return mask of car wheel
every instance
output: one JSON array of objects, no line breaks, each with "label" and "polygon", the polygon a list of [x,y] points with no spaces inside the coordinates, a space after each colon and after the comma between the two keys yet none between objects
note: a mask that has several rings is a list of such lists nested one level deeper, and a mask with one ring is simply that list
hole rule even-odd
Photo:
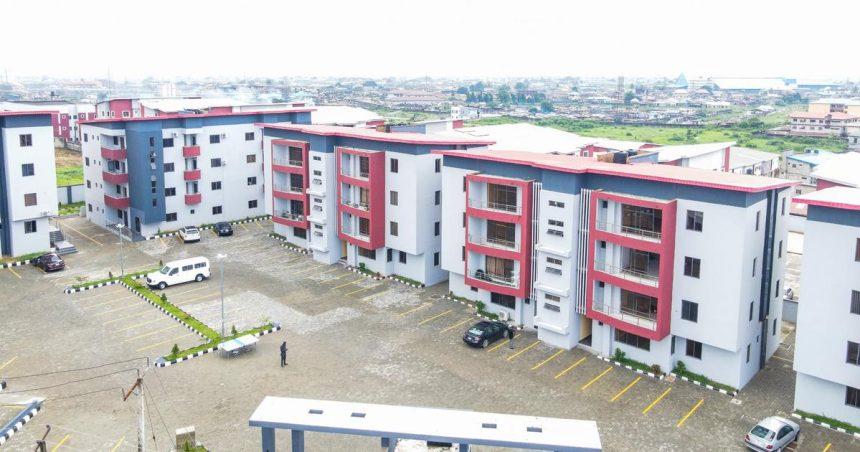
[{"label": "car wheel", "polygon": [[204,277],[202,274],[198,274],[197,276],[196,274],[195,280],[196,282],[200,282],[203,281]]},{"label": "car wheel", "polygon": [[167,286],[168,285],[164,282],[160,282],[157,287],[159,288],[157,289],[164,290]]},{"label": "car wheel", "polygon": [[489,344],[489,343],[488,339],[484,339],[482,342],[482,348],[486,348]]}]

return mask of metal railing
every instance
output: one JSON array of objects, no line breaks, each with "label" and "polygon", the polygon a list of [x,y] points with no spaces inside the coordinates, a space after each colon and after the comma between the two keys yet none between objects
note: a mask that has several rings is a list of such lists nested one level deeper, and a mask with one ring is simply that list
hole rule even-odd
[{"label": "metal railing", "polygon": [[519,244],[516,242],[498,238],[473,235],[469,234],[469,242],[475,244],[513,251],[519,251]]},{"label": "metal railing", "polygon": [[279,212],[275,215],[278,216],[278,217],[293,221],[303,221],[305,220],[305,216],[301,214],[297,214],[289,212],[283,212]]},{"label": "metal railing", "polygon": [[602,231],[627,235],[637,236],[659,241],[662,237],[661,232],[632,227],[604,221],[597,221],[596,224],[597,229]]},{"label": "metal railing", "polygon": [[369,241],[370,239],[369,235],[359,232],[354,232],[349,228],[343,228],[342,231],[345,234],[359,239],[363,241]]},{"label": "metal railing", "polygon": [[355,175],[350,169],[343,167],[341,169],[341,175],[348,177],[355,178],[368,179],[369,177],[369,173],[367,172],[359,172]]},{"label": "metal railing", "polygon": [[617,311],[614,310],[610,304],[597,301],[592,301],[592,309],[623,321],[627,323],[652,330],[656,330],[657,323],[656,320],[656,315],[652,314],[643,313],[636,311],[622,308]]},{"label": "metal railing", "polygon": [[369,210],[369,206],[367,203],[357,202],[351,202],[351,201],[347,199],[343,199],[341,203],[346,206],[347,206],[362,210],[367,211]]},{"label": "metal railing", "polygon": [[482,269],[478,269],[471,272],[470,276],[475,279],[488,282],[499,285],[511,287],[518,287],[518,278],[516,272],[515,272],[510,275],[500,275],[489,273]]},{"label": "metal railing", "polygon": [[274,157],[272,161],[274,165],[285,166],[289,166],[289,160],[285,159],[275,158]]},{"label": "metal railing", "polygon": [[290,159],[289,158],[288,163],[290,166],[294,166],[301,167],[303,164],[303,160],[296,160]]},{"label": "metal railing", "polygon": [[654,275],[636,270],[629,267],[619,267],[595,260],[594,265],[595,270],[605,272],[621,278],[642,284],[657,286],[659,281],[659,275]]},{"label": "metal railing", "polygon": [[303,193],[304,189],[303,187],[297,187],[285,185],[274,185],[273,188],[275,191],[286,192],[299,193]]},{"label": "metal railing", "polygon": [[509,213],[515,213],[519,214],[521,211],[521,206],[515,204],[511,204],[492,202],[480,200],[470,199],[469,202],[470,207],[474,208],[483,209],[494,210]]},{"label": "metal railing", "polygon": [[119,169],[105,169],[107,170],[103,170],[107,173],[115,175],[124,175],[128,174],[127,171]]}]

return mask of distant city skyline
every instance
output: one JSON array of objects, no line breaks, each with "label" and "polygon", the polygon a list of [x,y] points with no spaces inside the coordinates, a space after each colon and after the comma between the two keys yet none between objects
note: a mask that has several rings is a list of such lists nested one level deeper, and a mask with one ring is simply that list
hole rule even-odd
[{"label": "distant city skyline", "polygon": [[854,41],[854,18],[860,14],[860,4],[826,0],[795,9],[785,0],[692,2],[679,0],[591,2],[507,1],[441,0],[426,4],[388,0],[365,2],[328,1],[306,2],[249,1],[240,3],[215,1],[91,1],[84,3],[57,0],[7,1],[4,7],[5,22],[0,35],[8,45],[0,46],[0,75],[12,79],[35,76],[74,78],[110,77],[117,79],[204,77],[295,77],[299,76],[362,77],[443,77],[460,78],[598,76],[652,77],[701,76],[744,77],[787,77],[843,80],[860,78],[860,69],[838,44]]}]

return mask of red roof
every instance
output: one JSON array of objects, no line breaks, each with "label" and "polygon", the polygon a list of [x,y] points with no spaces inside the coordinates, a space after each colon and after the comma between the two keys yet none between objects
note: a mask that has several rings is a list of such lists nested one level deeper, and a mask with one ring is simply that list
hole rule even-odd
[{"label": "red roof", "polygon": [[598,161],[590,158],[565,155],[543,154],[521,151],[480,150],[470,151],[434,151],[434,153],[443,155],[516,164],[577,174],[598,174],[656,181],[744,192],[757,192],[793,186],[798,182],[781,179],[668,165],[650,164],[621,164]]},{"label": "red roof", "polygon": [[231,112],[214,112],[198,114],[169,114],[157,116],[145,117],[121,118],[104,118],[79,121],[79,124],[89,124],[119,122],[148,121],[172,119],[211,117],[236,116],[262,114],[297,113],[316,111],[314,108],[303,108],[292,108],[288,109],[274,110]]},{"label": "red roof", "polygon": [[459,137],[455,138],[407,132],[382,132],[372,129],[337,126],[319,125],[291,124],[287,125],[259,124],[259,126],[267,128],[292,131],[323,136],[336,136],[371,140],[376,141],[412,144],[439,145],[492,145],[496,141],[488,140],[483,140],[466,137]]},{"label": "red roof", "polygon": [[860,189],[856,188],[838,186],[840,187],[832,187],[798,196],[793,199],[793,202],[800,204],[850,210],[860,210]]}]

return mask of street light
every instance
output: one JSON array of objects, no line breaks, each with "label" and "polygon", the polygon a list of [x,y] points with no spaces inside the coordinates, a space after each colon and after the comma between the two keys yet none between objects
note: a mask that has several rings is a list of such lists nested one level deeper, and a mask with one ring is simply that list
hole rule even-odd
[{"label": "street light", "polygon": [[225,335],[225,326],[224,303],[224,261],[227,256],[226,254],[217,254],[216,258],[220,263],[220,287],[221,309],[221,336],[224,337]]},{"label": "street light", "polygon": [[121,273],[121,277],[124,277],[124,267],[123,238],[122,229],[124,228],[124,224],[119,223],[114,226],[117,228],[120,241],[120,257]]}]

